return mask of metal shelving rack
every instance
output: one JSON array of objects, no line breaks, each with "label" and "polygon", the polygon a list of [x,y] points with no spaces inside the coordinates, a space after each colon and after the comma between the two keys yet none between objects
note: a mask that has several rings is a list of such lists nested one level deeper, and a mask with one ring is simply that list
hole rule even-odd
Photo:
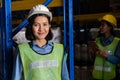
[{"label": "metal shelving rack", "polygon": [[[13,59],[13,52],[12,54],[13,46],[13,42],[12,37],[17,33],[25,26],[28,24],[27,20],[24,20],[19,26],[18,24],[18,28],[12,32],[12,13],[11,2],[12,4],[11,0],[2,0],[2,7],[0,7],[0,19],[1,17],[0,24],[0,41],[1,39],[0,46],[0,54],[2,59],[1,63],[2,67],[1,77],[0,78],[3,80],[10,80],[12,76]],[[74,48],[73,41],[74,43],[73,38],[73,3],[72,5],[73,0],[64,0],[64,43],[65,47],[67,47],[69,51],[68,53],[69,57],[68,56],[69,60],[69,65],[68,63],[70,75],[70,80],[74,80]],[[52,0],[46,0],[43,4],[47,6]],[[69,36],[69,38],[67,38],[67,33]],[[66,32],[67,30],[68,32],[68,33]],[[67,43],[68,41],[68,45]]]}]

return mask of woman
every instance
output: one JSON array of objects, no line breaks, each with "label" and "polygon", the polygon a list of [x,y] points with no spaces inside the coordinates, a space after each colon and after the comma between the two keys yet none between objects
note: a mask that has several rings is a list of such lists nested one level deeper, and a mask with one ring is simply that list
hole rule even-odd
[{"label": "woman", "polygon": [[46,6],[42,5],[36,5],[36,6],[32,8],[30,12],[29,11],[28,20],[29,24],[26,30],[26,38],[32,42],[21,44],[18,45],[18,52],[16,57],[16,61],[14,66],[13,75],[13,79],[11,80],[21,80],[22,77],[25,80],[69,80],[67,67],[66,62],[66,58],[64,55],[64,51],[63,46],[62,44],[54,43],[50,41],[52,39],[52,35],[51,30],[50,31],[51,26],[50,24],[52,19],[52,15],[51,13]]},{"label": "woman", "polygon": [[114,27],[118,26],[117,25],[117,22],[115,17],[114,16],[110,14],[107,14],[103,16],[101,20],[100,18],[100,29],[99,33],[100,33],[99,37],[96,38],[96,43],[98,47],[97,49],[95,61],[94,63],[93,78],[99,80],[97,79],[104,80],[114,80],[116,77],[116,65],[119,64],[120,64],[120,39],[116,37],[115,38],[114,31]]}]

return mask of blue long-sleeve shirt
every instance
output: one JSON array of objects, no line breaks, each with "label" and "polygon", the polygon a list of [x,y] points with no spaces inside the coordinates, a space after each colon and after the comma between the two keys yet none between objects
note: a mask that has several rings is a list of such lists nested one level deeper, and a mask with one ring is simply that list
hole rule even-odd
[{"label": "blue long-sleeve shirt", "polygon": [[[14,65],[13,72],[12,80],[21,80],[22,76],[23,66],[22,68],[22,63],[20,57],[19,52],[17,49],[17,53]],[[40,54],[46,54],[50,52],[51,52],[52,48],[54,47],[52,42],[48,41],[48,44],[42,47],[39,47],[34,41],[30,43],[31,48],[35,51]],[[62,72],[62,80],[69,80],[68,70],[67,67],[66,59],[65,55],[63,59]]]},{"label": "blue long-sleeve shirt", "polygon": [[[120,40],[119,42],[116,49],[115,55],[108,55],[107,60],[108,61],[114,64],[116,64],[120,63]],[[101,37],[101,43],[103,46],[107,46],[107,45],[111,44],[112,40],[113,42],[114,36],[112,34],[107,40],[103,37]]]}]

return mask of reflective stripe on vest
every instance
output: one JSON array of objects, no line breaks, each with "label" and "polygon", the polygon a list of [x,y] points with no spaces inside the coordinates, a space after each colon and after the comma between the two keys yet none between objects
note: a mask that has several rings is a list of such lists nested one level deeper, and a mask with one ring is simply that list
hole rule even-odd
[{"label": "reflective stripe on vest", "polygon": [[30,68],[32,69],[36,68],[49,67],[58,67],[58,61],[52,60],[48,60],[44,61],[34,62],[30,63]]},{"label": "reflective stripe on vest", "polygon": [[29,44],[25,43],[27,44],[20,44],[18,47],[20,52],[20,56],[22,61],[24,74],[24,80],[61,80],[61,71],[62,65],[63,53],[64,53],[63,49],[63,45],[55,43],[54,42],[54,47],[52,52],[48,54],[44,55],[41,55],[37,53],[30,48]]},{"label": "reflective stripe on vest", "polygon": [[[105,59],[98,55],[96,55],[95,62],[94,63],[93,78],[98,79],[107,80],[115,78],[116,74],[116,65],[109,62]],[[110,45],[106,46],[102,46],[100,40],[100,38],[97,38],[96,40],[96,44],[97,44],[99,48],[103,49],[103,50],[108,52],[110,56],[111,55],[114,55],[115,53],[115,51],[119,41],[119,38],[114,38],[114,39]]]},{"label": "reflective stripe on vest", "polygon": [[112,68],[108,67],[96,66],[94,66],[94,70],[97,70],[109,72],[112,70],[110,69]]}]

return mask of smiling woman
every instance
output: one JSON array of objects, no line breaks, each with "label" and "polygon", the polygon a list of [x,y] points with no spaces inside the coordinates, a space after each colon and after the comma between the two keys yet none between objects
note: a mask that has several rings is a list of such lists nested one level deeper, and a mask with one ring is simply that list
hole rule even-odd
[{"label": "smiling woman", "polygon": [[[45,39],[48,34],[50,30],[50,24],[47,18],[43,16],[39,16],[35,18],[32,28],[33,30],[33,34],[35,38],[36,43],[37,42],[41,42],[39,41],[43,42],[43,40],[45,40]],[[43,43],[43,44],[44,44],[45,43]]]},{"label": "smiling woman", "polygon": [[[24,80],[69,80],[68,69],[67,71],[66,55],[64,55],[64,49],[63,44],[55,43],[51,41],[53,34],[52,36],[51,27],[52,13],[50,12],[46,6],[42,5],[36,5],[31,9],[29,13],[28,18],[27,18],[29,23],[26,29],[25,35],[26,37],[30,42],[26,43],[20,44],[18,46],[17,54],[13,73],[13,77],[12,80],[21,80],[22,77],[24,77]],[[24,75],[21,74],[23,73]]]},{"label": "smiling woman", "polygon": [[31,17],[28,19],[29,23],[29,24],[26,30],[26,34],[25,34],[27,39],[31,41],[34,41],[32,40],[36,41],[36,44],[37,42],[39,46],[41,46],[45,45],[48,40],[51,40],[53,35],[50,29],[51,28],[50,21],[50,17],[48,15],[44,14],[34,14],[31,19]]}]

